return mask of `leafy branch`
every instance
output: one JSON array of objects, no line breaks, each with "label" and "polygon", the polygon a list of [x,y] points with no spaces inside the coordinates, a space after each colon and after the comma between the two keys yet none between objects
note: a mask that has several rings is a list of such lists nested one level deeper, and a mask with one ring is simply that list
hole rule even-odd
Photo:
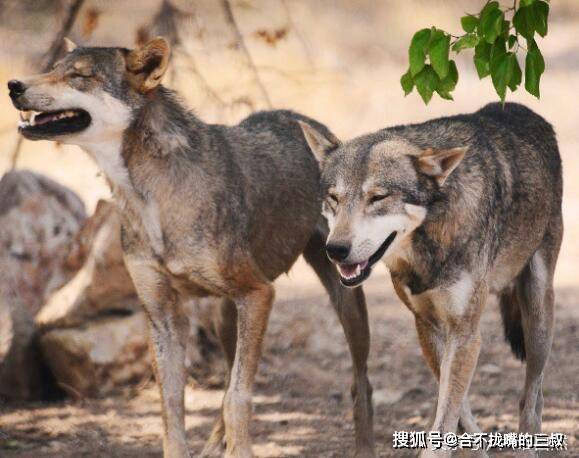
[{"label": "leafy branch", "polygon": [[[457,85],[459,76],[455,61],[449,58],[451,51],[457,54],[466,49],[474,49],[473,62],[480,80],[490,75],[495,90],[504,104],[507,88],[514,92],[523,81],[523,73],[517,56],[526,53],[525,62],[524,86],[528,93],[540,98],[540,79],[545,69],[544,59],[535,39],[535,33],[542,37],[546,36],[548,29],[549,0],[520,0],[519,6],[515,0],[510,8],[501,8],[499,1],[487,1],[479,14],[467,14],[461,18],[461,24],[464,34],[457,36],[435,27],[422,29],[414,34],[409,47],[409,69],[401,78],[400,82],[406,96],[415,88],[427,105],[436,91],[442,99],[452,100],[452,92]],[[526,46],[520,43],[524,38]]]}]

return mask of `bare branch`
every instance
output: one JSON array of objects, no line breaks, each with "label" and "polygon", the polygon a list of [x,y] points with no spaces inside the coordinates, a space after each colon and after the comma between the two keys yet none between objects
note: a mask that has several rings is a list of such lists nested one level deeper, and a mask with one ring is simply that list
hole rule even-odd
[{"label": "bare branch", "polygon": [[61,28],[55,37],[47,53],[42,67],[42,71],[45,72],[51,69],[62,51],[63,43],[65,36],[69,35],[73,25],[78,15],[78,13],[84,2],[84,0],[74,0],[71,4],[66,14],[65,19]]},{"label": "bare branch", "polygon": [[314,59],[313,59],[310,47],[293,20],[292,15],[286,0],[280,0],[285,12],[288,24],[295,34],[298,39],[301,43],[305,53],[308,62],[311,68],[315,68]]},{"label": "bare branch", "polygon": [[258,70],[248,49],[245,42],[234,16],[232,8],[229,0],[220,0],[225,13],[227,25],[229,25],[235,36],[236,46],[244,55],[251,70],[254,76],[254,79],[268,107],[273,108],[272,102],[266,89],[259,75]]}]

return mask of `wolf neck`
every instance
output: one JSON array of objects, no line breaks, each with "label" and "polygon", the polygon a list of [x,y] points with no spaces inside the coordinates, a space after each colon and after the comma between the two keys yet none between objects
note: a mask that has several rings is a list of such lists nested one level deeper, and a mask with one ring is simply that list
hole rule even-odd
[{"label": "wolf neck", "polygon": [[84,144],[83,149],[88,152],[95,161],[100,170],[104,173],[110,185],[113,190],[117,188],[124,189],[130,188],[130,182],[128,170],[121,155],[122,147],[122,137],[120,134],[118,138],[114,138],[104,141]]},{"label": "wolf neck", "polygon": [[175,93],[161,86],[149,95],[143,106],[136,111],[133,121],[125,133],[122,153],[125,160],[128,164],[134,156],[152,156],[158,158],[168,157],[188,149],[196,149],[195,144],[203,129],[204,124],[185,108],[181,104],[177,99]]}]

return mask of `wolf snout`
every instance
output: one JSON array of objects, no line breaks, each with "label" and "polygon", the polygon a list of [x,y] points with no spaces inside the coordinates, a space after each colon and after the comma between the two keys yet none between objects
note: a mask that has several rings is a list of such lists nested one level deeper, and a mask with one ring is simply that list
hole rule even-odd
[{"label": "wolf snout", "polygon": [[26,87],[23,82],[13,79],[8,82],[9,96],[10,94],[11,99],[15,100],[14,99],[20,96],[26,91]]},{"label": "wolf snout", "polygon": [[337,262],[341,262],[345,260],[349,256],[351,249],[351,245],[343,243],[331,243],[326,245],[326,250],[328,257],[332,260]]}]

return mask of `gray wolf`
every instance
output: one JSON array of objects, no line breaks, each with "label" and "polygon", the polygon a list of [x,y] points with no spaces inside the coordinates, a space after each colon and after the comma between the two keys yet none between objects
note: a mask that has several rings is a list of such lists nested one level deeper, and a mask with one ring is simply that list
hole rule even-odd
[{"label": "gray wolf", "polygon": [[562,238],[562,175],[557,143],[553,129],[545,120],[524,106],[510,103],[503,106],[491,104],[472,114],[437,119],[420,124],[392,127],[342,143],[306,123],[302,123],[305,137],[322,166],[322,184],[325,194],[323,212],[328,219],[330,232],[326,242],[327,254],[338,267],[343,285],[356,288],[370,275],[373,265],[381,259],[390,271],[396,293],[413,313],[423,354],[439,383],[438,403],[432,430],[454,433],[459,424],[467,433],[480,431],[470,410],[467,394],[480,349],[479,320],[489,294],[498,294],[506,338],[516,356],[526,360],[526,377],[520,405],[520,428],[521,432],[538,433],[541,429],[543,371],[550,351],[553,334],[553,276]]},{"label": "gray wolf", "polygon": [[184,346],[188,327],[181,300],[190,295],[223,297],[216,328],[229,366],[229,376],[220,419],[216,423],[204,453],[217,452],[224,438],[227,456],[252,457],[250,435],[251,395],[268,318],[274,297],[273,279],[288,271],[301,252],[315,270],[329,294],[347,336],[354,367],[353,395],[357,453],[373,456],[371,389],[367,376],[369,334],[364,296],[361,289],[347,290],[340,285],[338,273],[323,251],[328,228],[322,217],[318,164],[305,142],[297,120],[308,122],[326,135],[332,135],[322,124],[288,111],[260,112],[231,127],[204,123],[183,107],[174,93],[159,84],[169,62],[169,45],[165,39],[157,37],[138,49],[78,47],[68,40],[68,53],[49,73],[9,82],[10,95],[16,108],[23,111],[20,132],[30,140],[48,139],[80,146],[93,157],[107,178],[122,218],[122,240],[125,262],[149,318],[151,341],[163,407],[165,457],[188,457],[184,420]]}]

